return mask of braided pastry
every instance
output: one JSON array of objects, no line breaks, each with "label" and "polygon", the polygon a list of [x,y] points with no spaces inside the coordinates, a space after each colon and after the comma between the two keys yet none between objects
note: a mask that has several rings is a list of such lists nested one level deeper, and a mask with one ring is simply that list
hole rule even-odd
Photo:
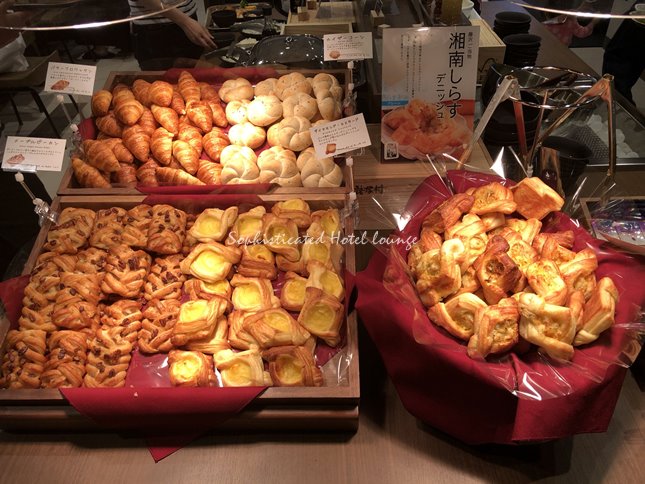
[{"label": "braided pastry", "polygon": [[173,346],[170,340],[173,328],[175,326],[181,305],[180,301],[172,299],[164,300],[159,300],[153,299],[148,304],[143,313],[142,327],[139,333],[138,345],[141,352],[151,354],[161,352],[167,352],[171,350]]},{"label": "braided pastry", "polygon": [[42,277],[49,276],[59,276],[61,272],[70,272],[75,270],[74,268],[77,261],[77,255],[63,254],[53,252],[44,252],[37,258],[36,265],[32,271],[30,280],[38,282]]},{"label": "braided pastry", "polygon": [[146,276],[150,268],[151,258],[147,253],[141,250],[136,251],[124,245],[112,247],[107,258],[106,269],[106,273],[102,283],[101,288],[105,294],[116,294],[126,298],[136,298],[140,296]]},{"label": "braided pastry", "polygon": [[124,220],[125,223],[122,236],[122,242],[130,247],[145,248],[147,244],[149,228],[152,220],[152,207],[145,204],[140,204],[129,210]]},{"label": "braided pastry", "polygon": [[36,310],[32,309],[26,305],[23,306],[21,315],[18,322],[20,330],[30,330],[35,329],[42,330],[48,333],[56,332],[57,328],[52,319],[54,304],[50,304],[40,309]]},{"label": "braided pastry", "polygon": [[124,329],[120,335],[133,344],[138,340],[138,332],[141,328],[143,316],[141,312],[141,304],[137,301],[122,299],[110,305],[106,304],[99,305],[101,315],[100,322],[105,326],[113,327],[118,326]]},{"label": "braided pastry", "polygon": [[88,349],[88,343],[86,334],[75,331],[65,330],[57,332],[50,337],[48,343],[50,353],[41,376],[41,383],[43,388],[78,387],[82,386]]},{"label": "braided pastry", "polygon": [[21,388],[40,388],[40,377],[43,371],[46,360],[45,354],[46,350],[46,332],[39,330],[26,330],[22,331],[12,330],[7,333],[6,342],[7,351],[4,356],[1,369],[0,387],[16,389]]},{"label": "braided pastry", "polygon": [[53,323],[60,328],[79,330],[86,328],[90,328],[97,323],[98,317],[97,307],[100,297],[100,284],[103,274],[91,274],[61,273],[60,282],[62,288],[57,295],[52,316]]},{"label": "braided pastry", "polygon": [[122,334],[125,328],[103,326],[96,330],[95,337],[90,341],[84,381],[85,386],[90,388],[105,387],[124,387],[126,374],[130,362],[133,345]]},{"label": "braided pastry", "polygon": [[119,207],[114,207],[97,211],[93,230],[89,240],[89,244],[94,247],[107,250],[111,247],[120,243],[121,237],[123,230],[124,219],[126,215],[126,210]]},{"label": "braided pastry", "polygon": [[179,254],[156,258],[148,275],[144,287],[144,296],[146,300],[157,299],[180,299],[183,284],[186,279],[185,275],[181,272],[180,265],[183,256]]},{"label": "braided pastry", "polygon": [[155,205],[152,210],[152,220],[148,234],[148,242],[146,248],[148,251],[155,252],[159,254],[176,254],[181,252],[185,235],[186,217],[186,213],[169,205]]},{"label": "braided pastry", "polygon": [[73,270],[75,272],[87,274],[103,273],[107,257],[107,252],[103,250],[93,247],[91,247],[78,253],[76,263]]},{"label": "braided pastry", "polygon": [[58,275],[52,276],[41,277],[38,279],[34,279],[25,287],[23,299],[23,307],[36,311],[40,311],[55,301],[57,295],[60,282],[60,278]]},{"label": "braided pastry", "polygon": [[96,214],[93,210],[77,208],[65,208],[61,213],[58,219],[58,224],[50,229],[47,235],[47,241],[44,246],[44,249],[53,252],[75,254],[82,247],[86,244],[91,232]]}]

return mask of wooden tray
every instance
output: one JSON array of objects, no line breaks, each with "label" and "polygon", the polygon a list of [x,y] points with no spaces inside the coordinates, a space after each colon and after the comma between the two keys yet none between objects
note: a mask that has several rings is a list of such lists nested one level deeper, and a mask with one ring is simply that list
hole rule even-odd
[{"label": "wooden tray", "polygon": [[[327,430],[352,431],[358,427],[358,405],[360,394],[356,312],[352,310],[346,321],[347,338],[346,349],[352,356],[347,372],[347,384],[343,386],[290,388],[280,387],[270,387],[241,412],[223,424],[220,429],[259,430]],[[11,430],[101,430],[96,423],[78,413],[56,389],[27,389],[13,390],[0,390],[0,429]],[[78,196],[74,197],[57,197],[52,204],[53,209],[60,210],[71,206],[90,208],[95,210],[116,206],[130,208],[143,202],[144,196]],[[313,209],[337,207],[341,209],[346,205],[345,195],[313,195],[299,197],[308,202]],[[22,274],[29,274],[32,269],[46,239],[50,225],[48,221],[41,230]],[[355,246],[345,246],[345,270],[355,273]],[[261,199],[268,204],[285,199],[285,196],[263,195]],[[346,234],[354,233],[353,220],[349,216],[345,221]],[[4,340],[9,322],[4,318],[0,323],[0,334]]]},{"label": "wooden tray", "polygon": [[[64,173],[57,191],[59,196],[76,195],[142,195],[136,188],[122,187],[100,188],[82,188],[75,179],[71,165]],[[336,188],[294,187],[288,187],[274,186],[266,193],[285,195],[318,194],[345,194],[353,191],[353,175],[352,168],[347,166],[344,157],[337,157],[343,173],[343,185]],[[116,85],[120,83],[131,86],[137,78],[151,82],[163,78],[165,71],[112,71],[108,77],[103,88],[110,91]],[[279,76],[293,72],[299,72],[308,77],[312,77],[322,71],[309,69],[287,70],[277,70],[265,69],[266,77],[273,75]],[[323,71],[336,77],[341,85],[347,88],[348,71],[343,69],[335,69]],[[244,72],[244,68],[236,68],[234,77],[238,77]],[[236,185],[224,185],[229,189]]]}]

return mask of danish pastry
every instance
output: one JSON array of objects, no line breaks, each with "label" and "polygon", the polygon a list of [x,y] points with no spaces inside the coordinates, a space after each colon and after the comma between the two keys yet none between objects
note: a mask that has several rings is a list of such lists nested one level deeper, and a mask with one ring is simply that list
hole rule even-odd
[{"label": "danish pastry", "polygon": [[267,210],[262,206],[257,206],[246,212],[239,214],[230,231],[226,241],[226,245],[241,245],[258,243],[262,241],[263,231],[263,220]]},{"label": "danish pastry", "polygon": [[90,341],[86,367],[86,374],[84,378],[84,386],[89,388],[106,387],[123,387],[125,383],[126,373],[131,359],[132,345],[126,338],[122,336],[123,328],[118,326],[112,327],[103,326],[96,330],[95,337]]},{"label": "danish pastry", "polygon": [[181,269],[184,274],[190,274],[207,282],[216,282],[226,278],[231,270],[232,266],[240,261],[241,255],[241,251],[234,247],[228,247],[215,242],[198,244],[180,264]]},{"label": "danish pastry", "polygon": [[60,282],[61,288],[56,297],[52,315],[52,320],[57,327],[74,330],[81,330],[85,328],[91,328],[98,323],[98,314],[97,307],[101,293],[99,287],[104,274],[81,274],[65,272],[60,274]]},{"label": "danish pastry", "polygon": [[186,213],[169,205],[154,205],[152,211],[152,219],[148,235],[148,242],[146,248],[149,251],[167,255],[181,253],[183,242],[185,235]]},{"label": "danish pastry", "polygon": [[173,329],[171,340],[172,344],[176,346],[184,346],[189,342],[195,340],[201,340],[212,335],[217,321],[224,313],[227,307],[226,301],[219,298],[214,298],[209,300],[195,300],[186,302],[181,306],[178,319]]},{"label": "danish pastry", "polygon": [[253,315],[253,313],[234,310],[228,315],[228,340],[231,346],[239,350],[248,350],[253,348],[255,349],[259,348],[259,344],[249,333],[244,330],[244,321],[249,317]]},{"label": "danish pastry", "polygon": [[280,254],[290,261],[297,261],[300,257],[300,252],[298,249],[298,228],[296,224],[292,219],[283,218],[270,214],[264,215],[263,228],[263,240],[266,247],[276,254]]},{"label": "danish pastry", "polygon": [[542,259],[527,266],[526,273],[529,284],[536,294],[542,297],[546,303],[563,306],[567,300],[569,291],[563,279],[557,266],[553,261],[546,259]]},{"label": "danish pastry", "polygon": [[473,265],[476,271],[477,277],[482,287],[487,304],[496,304],[503,298],[507,297],[514,289],[521,280],[522,275],[518,267],[507,253],[510,247],[507,241],[499,235],[496,235],[490,239],[484,253],[480,255]]},{"label": "danish pastry", "polygon": [[305,301],[298,318],[298,323],[311,333],[324,341],[331,347],[335,347],[339,344],[341,339],[340,332],[340,327],[342,323],[344,312],[344,307],[335,297],[327,295],[320,289],[313,287],[307,287],[305,293]]},{"label": "danish pastry", "polygon": [[307,279],[294,272],[286,272],[285,279],[280,295],[281,306],[289,311],[300,312],[304,304]]},{"label": "danish pastry", "polygon": [[196,351],[212,355],[216,354],[220,351],[231,349],[231,347],[227,339],[228,331],[228,324],[226,316],[222,316],[216,321],[215,328],[211,336],[203,339],[190,341],[186,346],[187,349],[191,351]]},{"label": "danish pastry", "polygon": [[189,351],[173,350],[169,352],[168,360],[170,381],[173,386],[202,387],[213,386],[216,380],[212,360],[201,352],[195,351]]},{"label": "danish pastry", "polygon": [[512,188],[513,198],[517,207],[517,212],[527,219],[534,218],[541,221],[545,216],[552,212],[560,210],[564,204],[564,199],[554,190],[547,185],[539,177],[526,178]]},{"label": "danish pastry", "polygon": [[57,225],[50,229],[47,235],[47,241],[44,246],[44,250],[60,253],[76,254],[87,242],[93,226],[96,215],[94,211],[88,209],[74,208],[65,208],[59,216]]},{"label": "danish pastry", "polygon": [[232,292],[232,289],[228,280],[224,279],[216,282],[208,282],[195,278],[190,278],[184,284],[183,289],[190,300],[203,299],[208,300],[214,297],[218,297],[230,300]]},{"label": "danish pastry", "polygon": [[189,231],[189,234],[199,241],[204,243],[213,242],[220,242],[224,240],[230,228],[234,223],[238,215],[238,208],[235,206],[223,210],[216,208],[206,209],[199,214],[194,224]]},{"label": "danish pastry", "polygon": [[220,375],[223,386],[228,387],[267,386],[272,386],[272,381],[269,373],[265,371],[262,359],[258,350],[254,349],[235,353],[230,350],[225,350],[214,355],[214,359],[215,365]]},{"label": "danish pastry", "polygon": [[230,281],[231,286],[233,286],[232,301],[234,308],[238,311],[255,312],[280,306],[280,300],[274,295],[272,285],[270,279],[250,278],[235,274]]},{"label": "danish pastry", "polygon": [[274,280],[278,274],[275,264],[275,258],[272,252],[263,244],[247,245],[241,246],[242,253],[240,262],[237,268],[237,272],[243,276],[269,279]]},{"label": "danish pastry", "polygon": [[156,258],[146,279],[144,286],[144,296],[146,300],[157,299],[180,299],[182,294],[182,289],[186,276],[181,272],[180,263],[183,259],[182,255],[178,254],[168,256]]},{"label": "danish pastry", "polygon": [[138,335],[138,347],[141,352],[151,354],[170,351],[173,347],[171,340],[172,332],[177,320],[181,305],[180,301],[175,299],[159,300],[153,298],[148,304],[143,313],[142,327]]},{"label": "danish pastry", "polygon": [[464,213],[468,212],[472,207],[475,200],[473,196],[464,193],[460,193],[453,196],[443,202],[428,215],[424,219],[421,226],[440,234],[457,223]]},{"label": "danish pastry", "polygon": [[137,299],[140,295],[151,264],[151,257],[145,252],[141,250],[136,251],[125,245],[121,245],[112,247],[107,257],[106,264],[106,272],[101,285],[101,290],[106,294],[116,294],[124,298]]},{"label": "danish pastry", "polygon": [[124,299],[116,301],[112,304],[100,304],[100,311],[101,314],[100,319],[101,324],[109,327],[113,327],[117,326],[123,328],[121,336],[133,344],[138,340],[138,331],[141,329],[143,316],[141,310],[141,306],[138,301]]},{"label": "danish pastry", "polygon": [[22,330],[33,330],[35,329],[44,331],[51,334],[57,330],[57,326],[53,323],[52,316],[54,304],[49,304],[40,308],[30,308],[28,303],[27,305],[23,305],[21,315],[18,321],[19,329]]},{"label": "danish pastry", "polygon": [[500,300],[498,304],[489,306],[483,306],[477,309],[474,320],[473,335],[469,338],[467,351],[471,358],[485,358],[490,355],[506,352],[516,345],[519,340],[518,325],[520,314],[516,301],[511,298]]},{"label": "danish pastry", "polygon": [[310,260],[307,264],[307,270],[309,274],[309,277],[306,283],[306,287],[315,287],[322,290],[325,293],[336,298],[341,302],[344,298],[344,285],[339,275],[324,264],[317,260]]},{"label": "danish pastry", "polygon": [[10,330],[7,334],[5,342],[7,350],[2,361],[0,387],[13,389],[26,388],[39,388],[41,384],[41,378],[47,358],[45,357],[47,332],[39,330]]},{"label": "danish pastry", "polygon": [[271,377],[273,385],[289,387],[302,386],[313,386],[318,387],[323,385],[324,381],[321,370],[317,367],[310,351],[303,346],[287,346],[285,347],[277,347],[266,350],[262,352],[262,357],[269,362],[269,373]]},{"label": "danish pastry", "polygon": [[441,249],[430,250],[422,255],[413,271],[417,278],[416,286],[422,303],[427,307],[433,306],[446,297],[458,291],[461,286],[461,276],[460,261],[465,259],[466,251],[462,242],[457,238],[443,242]]},{"label": "danish pastry", "polygon": [[145,204],[140,204],[130,209],[125,217],[123,231],[121,237],[122,242],[130,247],[141,248],[145,248],[147,245],[149,229],[152,221],[152,207]]},{"label": "danish pastry", "polygon": [[503,186],[497,182],[492,183],[476,188],[472,194],[474,198],[474,203],[470,210],[473,213],[479,215],[494,212],[498,212],[506,214],[512,214],[516,209],[516,205],[511,190]]},{"label": "danish pastry", "polygon": [[311,211],[308,203],[301,199],[295,198],[275,203],[272,208],[272,213],[276,216],[282,218],[290,219],[294,221],[298,228],[305,228],[309,227],[312,221],[311,218]]},{"label": "danish pastry", "polygon": [[311,213],[311,224],[307,231],[307,235],[314,237],[316,237],[323,234],[332,239],[339,236],[342,230],[340,215],[338,209],[333,208],[325,210],[319,210]]},{"label": "danish pastry", "polygon": [[583,249],[575,255],[571,261],[564,263],[560,266],[560,271],[564,280],[571,291],[580,290],[585,294],[585,299],[589,299],[596,284],[594,272],[598,266],[598,261],[595,252],[591,249]]},{"label": "danish pastry", "polygon": [[48,341],[49,355],[42,374],[41,375],[41,384],[43,388],[80,387],[83,382],[88,346],[87,335],[81,332],[73,331],[59,331],[49,337]]},{"label": "danish pastry", "polygon": [[611,327],[614,323],[616,304],[619,298],[618,291],[612,280],[608,277],[603,277],[598,282],[589,299],[584,306],[584,311],[581,320],[581,327],[575,336],[573,345],[576,346],[584,345],[596,340],[602,332]]},{"label": "danish pastry", "polygon": [[123,232],[124,222],[127,213],[125,209],[118,207],[114,207],[97,211],[94,226],[89,241],[90,245],[101,249],[108,250],[112,247],[121,243],[121,237]]},{"label": "danish pastry", "polygon": [[297,323],[286,310],[279,308],[270,308],[248,316],[244,319],[243,326],[244,331],[251,335],[261,348],[265,349],[277,346],[288,346],[292,345],[297,346],[304,344],[310,337],[310,333]]}]

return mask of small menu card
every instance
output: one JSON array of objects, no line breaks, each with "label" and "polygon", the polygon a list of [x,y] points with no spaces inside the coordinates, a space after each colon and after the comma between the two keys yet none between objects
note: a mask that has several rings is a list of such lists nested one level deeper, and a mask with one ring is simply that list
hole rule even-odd
[{"label": "small menu card", "polygon": [[363,115],[364,114],[358,114],[353,116],[324,124],[310,129],[312,139],[317,158],[332,157],[371,145],[371,143]]},{"label": "small menu card", "polygon": [[96,66],[64,63],[50,62],[48,67],[44,90],[50,92],[58,92],[68,94],[91,96],[93,94],[96,71]]},{"label": "small menu card", "polygon": [[2,161],[2,169],[6,171],[16,171],[33,172],[34,170],[41,171],[61,171],[65,153],[66,139],[59,139],[41,138],[8,136]]}]

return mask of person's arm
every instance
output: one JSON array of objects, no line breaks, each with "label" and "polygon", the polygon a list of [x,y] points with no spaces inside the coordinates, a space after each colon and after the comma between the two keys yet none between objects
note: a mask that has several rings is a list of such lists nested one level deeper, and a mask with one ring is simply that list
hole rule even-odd
[{"label": "person's arm", "polygon": [[[26,25],[29,17],[29,13],[25,12],[7,13],[7,10],[10,10],[14,4],[14,0],[6,0],[4,1],[0,1],[0,26],[17,27]],[[0,28],[0,47],[4,46],[16,39],[19,35],[17,31]]]},{"label": "person's arm", "polygon": [[[161,13],[161,15],[167,18],[180,27],[184,32],[189,40],[195,44],[205,48],[217,48],[209,31],[197,21],[176,8],[173,8]],[[162,8],[160,0],[140,0],[141,3],[152,10],[161,10]]]}]

